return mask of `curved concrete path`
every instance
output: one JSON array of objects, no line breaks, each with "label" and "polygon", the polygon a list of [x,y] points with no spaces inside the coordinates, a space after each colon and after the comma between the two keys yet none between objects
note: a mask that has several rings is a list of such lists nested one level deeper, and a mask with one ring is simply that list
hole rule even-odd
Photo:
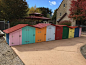
[{"label": "curved concrete path", "polygon": [[86,44],[86,36],[84,35],[82,35],[82,36],[78,38],[66,39],[53,41],[47,42],[37,43],[33,44],[29,44],[25,45],[17,46],[12,47],[14,51],[15,51],[25,64],[26,65],[86,65],[86,60],[82,55],[80,51],[80,47],[85,44]]}]

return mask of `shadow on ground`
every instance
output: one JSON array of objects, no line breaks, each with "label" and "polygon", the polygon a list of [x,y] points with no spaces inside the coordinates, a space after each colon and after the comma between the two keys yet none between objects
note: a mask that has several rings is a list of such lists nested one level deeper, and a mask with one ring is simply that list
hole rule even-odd
[{"label": "shadow on ground", "polygon": [[13,46],[14,49],[15,47],[18,51],[22,52],[27,51],[42,51],[51,50],[57,47],[58,47],[62,46],[60,47],[65,46],[73,46],[79,43],[85,43],[86,37],[85,39],[86,36],[83,35],[80,37],[68,39],[65,39],[52,41],[46,42],[36,43],[23,45],[17,46]]}]

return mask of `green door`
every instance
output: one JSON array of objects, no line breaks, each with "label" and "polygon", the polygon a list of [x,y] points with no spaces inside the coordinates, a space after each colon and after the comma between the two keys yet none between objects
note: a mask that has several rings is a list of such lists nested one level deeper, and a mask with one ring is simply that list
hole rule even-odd
[{"label": "green door", "polygon": [[22,44],[26,44],[35,43],[35,28],[33,27],[27,26],[23,28],[22,29]]},{"label": "green door", "polygon": [[27,39],[28,41],[27,42],[28,44],[33,43],[35,43],[35,28],[33,27],[28,26],[27,29],[28,29],[27,34]]},{"label": "green door", "polygon": [[22,30],[22,44],[27,44],[27,26],[25,27],[23,27]]},{"label": "green door", "polygon": [[62,39],[67,39],[68,37],[69,32],[69,28],[67,26],[63,26],[63,32]]}]

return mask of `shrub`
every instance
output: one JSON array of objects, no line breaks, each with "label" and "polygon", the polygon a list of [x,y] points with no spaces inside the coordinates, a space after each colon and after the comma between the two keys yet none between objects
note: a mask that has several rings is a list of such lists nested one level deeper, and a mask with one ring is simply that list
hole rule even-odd
[{"label": "shrub", "polygon": [[65,20],[60,22],[59,21],[59,25],[66,25],[71,26],[71,21]]}]

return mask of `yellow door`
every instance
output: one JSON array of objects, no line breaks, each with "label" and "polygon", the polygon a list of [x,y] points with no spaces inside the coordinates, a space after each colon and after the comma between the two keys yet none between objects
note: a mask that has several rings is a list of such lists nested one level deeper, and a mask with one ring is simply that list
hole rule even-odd
[{"label": "yellow door", "polygon": [[35,42],[41,42],[46,41],[46,27],[40,29],[38,28],[36,28],[36,37],[35,35],[36,39],[35,37]]},{"label": "yellow door", "polygon": [[71,35],[73,39],[74,37],[75,28],[72,29],[72,34]]},{"label": "yellow door", "polygon": [[74,34],[75,28],[71,29],[70,27],[69,30],[69,38],[74,38]]},{"label": "yellow door", "polygon": [[72,32],[70,27],[69,30],[69,38],[71,38],[71,32]]}]

